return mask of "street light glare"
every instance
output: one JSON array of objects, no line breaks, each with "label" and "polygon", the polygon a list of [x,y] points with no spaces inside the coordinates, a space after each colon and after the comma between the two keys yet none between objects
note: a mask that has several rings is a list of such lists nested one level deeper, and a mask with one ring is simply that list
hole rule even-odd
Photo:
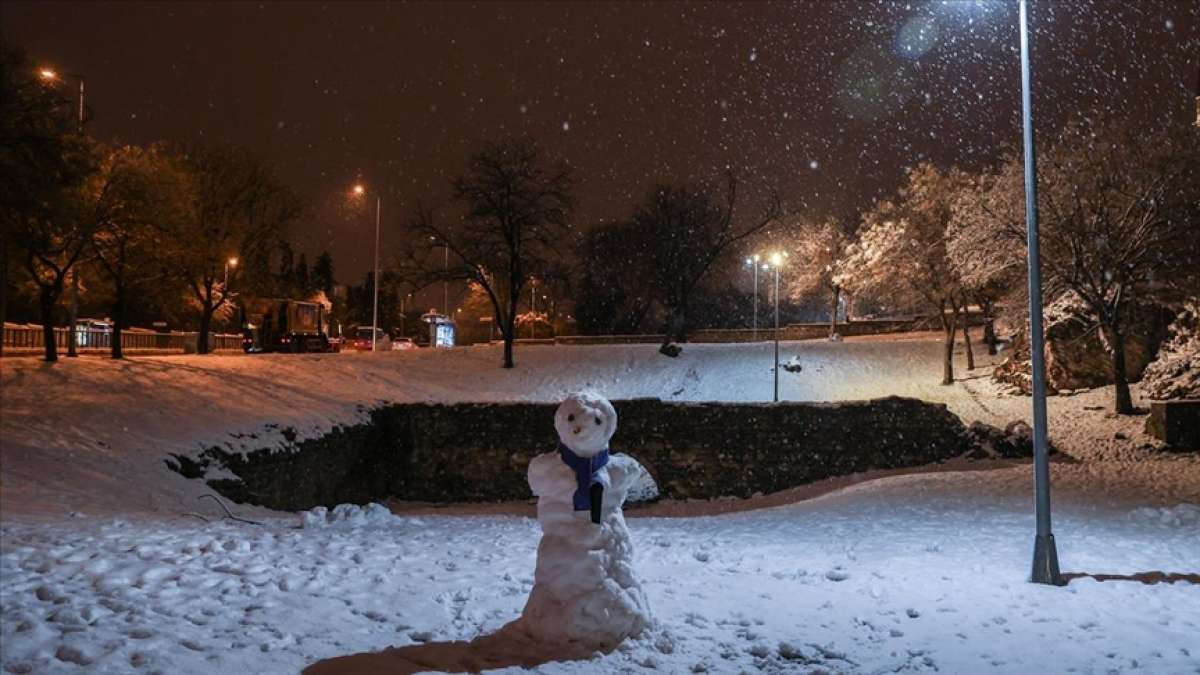
[{"label": "street light glare", "polygon": [[355,184],[352,189],[353,194],[357,196],[363,195],[365,192],[365,186],[361,184]]},{"label": "street light glare", "polygon": [[41,68],[38,73],[41,78],[45,80],[58,80],[58,75],[56,71],[52,69],[48,68]]},{"label": "street light glare", "polygon": [[770,260],[772,265],[778,267],[782,265],[783,259],[783,255],[777,252],[772,254]]},{"label": "street light glare", "polygon": [[239,261],[237,257],[230,257],[228,260],[228,264],[232,267],[236,267],[237,266]]}]

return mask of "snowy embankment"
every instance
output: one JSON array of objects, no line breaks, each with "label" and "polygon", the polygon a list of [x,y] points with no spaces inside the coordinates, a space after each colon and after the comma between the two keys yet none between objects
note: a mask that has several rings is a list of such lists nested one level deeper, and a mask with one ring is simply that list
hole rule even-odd
[{"label": "snowy embankment", "polygon": [[[584,386],[616,399],[645,396],[679,400],[766,400],[771,393],[770,344],[688,346],[678,360],[659,356],[651,345],[519,349],[517,370],[502,371],[494,348],[378,354],[138,358],[119,363],[88,357],[51,367],[29,358],[0,360],[0,665],[6,672],[294,672],[322,660],[395,646],[400,650],[337,663],[391,672],[523,664],[566,656],[500,644],[454,644],[492,632],[518,615],[532,585],[537,522],[514,515],[403,516],[345,508],[329,520],[236,507],[264,526],[221,521],[203,486],[166,470],[164,457],[218,444],[268,445],[290,426],[303,437],[361,417],[361,407],[381,401],[554,400]],[[1027,584],[1033,529],[1029,465],[986,471],[915,474],[865,482],[804,502],[722,516],[629,519],[640,575],[658,624],[650,634],[606,656],[542,666],[542,672],[805,672],[1119,672],[1200,673],[1200,460],[1156,453],[1140,431],[1144,419],[1107,416],[1109,391],[1100,390],[1050,399],[1052,439],[1078,461],[1054,463],[1055,528],[1064,573],[1089,574],[1060,589]],[[940,343],[929,338],[787,343],[782,360],[798,355],[800,373],[780,373],[784,399],[837,400],[902,395],[943,402],[964,419],[1000,424],[1028,417],[1028,398],[1002,396],[980,369],[952,387],[938,386]],[[703,513],[704,505],[683,504],[675,513]],[[214,521],[181,515],[201,511]]]},{"label": "snowy embankment", "polygon": [[[1187,674],[1200,668],[1200,578],[1156,585],[1079,577],[1064,589],[1027,584],[1033,528],[1025,474],[1008,471],[894,477],[787,507],[716,517],[630,520],[639,573],[658,624],[648,635],[604,656],[543,666],[546,673],[656,672],[1001,673],[1065,672]],[[273,519],[264,527],[187,519],[90,518],[39,528],[25,522],[4,527],[2,665],[10,672],[90,672],[292,673],[325,659],[394,647],[397,651],[338,662],[332,672],[408,672],[534,663],[563,655],[498,643],[479,650],[455,643],[488,634],[517,617],[531,588],[538,528],[531,519],[510,516],[396,517],[381,509],[370,514],[343,511],[338,519]],[[1196,573],[1200,552],[1200,508],[1130,509],[1066,501],[1057,505],[1056,529],[1065,572],[1129,577],[1143,573]]]},{"label": "snowy embankment", "polygon": [[[204,486],[167,470],[163,461],[171,453],[195,453],[205,447],[259,448],[282,442],[289,426],[302,438],[323,433],[334,425],[362,419],[362,409],[386,401],[558,401],[568,392],[589,387],[612,399],[647,397],[688,401],[770,401],[772,382],[772,345],[688,345],[678,359],[662,357],[653,345],[599,346],[535,346],[517,350],[517,369],[499,369],[500,351],[493,347],[366,354],[140,357],[118,362],[96,357],[65,360],[52,367],[33,359],[4,359],[0,364],[0,511],[6,519],[16,515],[149,511],[178,513],[195,510]],[[837,343],[811,341],[783,344],[780,362],[796,359],[802,370],[780,372],[782,399],[833,402],[896,395],[943,402],[966,422],[978,419],[998,426],[1029,417],[1029,399],[1000,394],[982,366],[952,387],[939,386],[941,345],[935,335],[851,339]],[[1155,503],[1200,502],[1200,463],[1188,458],[1161,458],[1172,466],[1147,468],[1141,417],[1107,417],[1107,390],[1050,399],[1052,440],[1075,457],[1109,460],[1086,469],[1111,490],[1126,486]],[[1082,467],[1059,467],[1060,471],[1083,471]],[[554,443],[548,427],[547,448]]]}]

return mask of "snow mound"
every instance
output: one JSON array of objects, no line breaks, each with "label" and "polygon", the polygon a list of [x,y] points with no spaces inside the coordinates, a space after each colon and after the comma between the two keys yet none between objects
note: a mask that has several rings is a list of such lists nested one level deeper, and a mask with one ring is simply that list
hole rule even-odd
[{"label": "snow mound", "polygon": [[1132,512],[1134,519],[1153,521],[1172,526],[1200,526],[1200,506],[1185,503],[1172,507],[1164,507],[1160,508],[1148,507],[1138,508]]},{"label": "snow mound", "polygon": [[318,506],[302,514],[302,524],[304,529],[347,528],[393,526],[400,523],[401,519],[390,512],[389,508],[377,503],[370,503],[363,507],[353,504],[339,504],[330,512],[326,507]]}]

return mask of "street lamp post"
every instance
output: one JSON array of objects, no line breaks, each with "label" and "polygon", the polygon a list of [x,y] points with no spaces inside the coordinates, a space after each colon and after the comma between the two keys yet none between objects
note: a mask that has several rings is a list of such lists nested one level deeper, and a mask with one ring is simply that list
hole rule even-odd
[{"label": "street lamp post", "polygon": [[[373,278],[373,303],[372,326],[372,352],[376,352],[378,325],[379,270],[380,225],[381,221],[381,195],[376,194],[375,227],[374,267]],[[363,196],[366,191],[365,185],[357,184],[353,186],[352,191],[355,196]]]},{"label": "street lamp post", "polygon": [[535,330],[536,300],[536,278],[531,278],[531,295],[530,318],[530,339],[536,339]]},{"label": "street lamp post", "polygon": [[752,268],[753,272],[754,291],[753,296],[752,338],[755,343],[757,341],[758,313],[758,272],[760,256],[756,254],[746,259],[746,264]]},{"label": "street lamp post", "polygon": [[[78,357],[77,324],[79,300],[79,283],[78,272],[73,268],[71,272],[71,299],[69,307],[68,328],[68,357]],[[82,75],[73,73],[61,74],[51,68],[45,67],[38,70],[38,76],[44,81],[54,83],[62,82],[64,76],[76,79],[78,83],[77,130],[83,135],[84,119],[85,79]]]},{"label": "street lamp post", "polygon": [[779,284],[780,270],[783,260],[783,255],[777,252],[771,255],[770,262],[774,272],[774,392],[773,401],[777,403],[779,400]]},{"label": "street lamp post", "polygon": [[1028,15],[1027,0],[1019,0],[1020,42],[1025,195],[1026,199],[1028,288],[1030,317],[1030,337],[1032,376],[1033,433],[1035,464],[1035,494],[1036,534],[1032,567],[1031,582],[1058,586],[1064,584],[1059,568],[1056,547],[1051,528],[1050,497],[1050,477],[1047,440],[1047,421],[1042,304],[1039,255],[1036,162],[1032,116],[1032,79],[1028,30]]},{"label": "street lamp post", "polygon": [[224,270],[224,281],[223,279],[224,294],[226,297],[230,294],[228,292],[229,278],[229,269],[232,267],[236,269],[238,262],[238,257],[230,257],[225,261]]}]

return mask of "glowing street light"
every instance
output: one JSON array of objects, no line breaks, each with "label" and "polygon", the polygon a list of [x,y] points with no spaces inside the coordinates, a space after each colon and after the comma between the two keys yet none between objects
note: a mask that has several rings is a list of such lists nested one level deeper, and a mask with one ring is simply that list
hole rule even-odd
[{"label": "glowing street light", "polygon": [[228,295],[229,271],[231,267],[236,268],[239,262],[237,256],[229,257],[225,262],[224,271],[224,286],[226,295]]},{"label": "glowing street light", "polygon": [[78,91],[78,102],[77,117],[78,129],[82,134],[83,128],[84,116],[85,79],[82,75],[74,74],[62,74],[50,67],[43,67],[37,70],[38,77],[45,82],[55,84],[63,82],[64,77],[69,77],[77,80],[79,84]]},{"label": "glowing street light", "polygon": [[[378,324],[379,264],[380,225],[381,217],[381,196],[377,192],[376,197],[375,226],[375,241],[373,287],[372,343],[372,352],[376,351]],[[351,192],[354,197],[363,197],[366,193],[366,188],[361,182],[352,186]]]}]

